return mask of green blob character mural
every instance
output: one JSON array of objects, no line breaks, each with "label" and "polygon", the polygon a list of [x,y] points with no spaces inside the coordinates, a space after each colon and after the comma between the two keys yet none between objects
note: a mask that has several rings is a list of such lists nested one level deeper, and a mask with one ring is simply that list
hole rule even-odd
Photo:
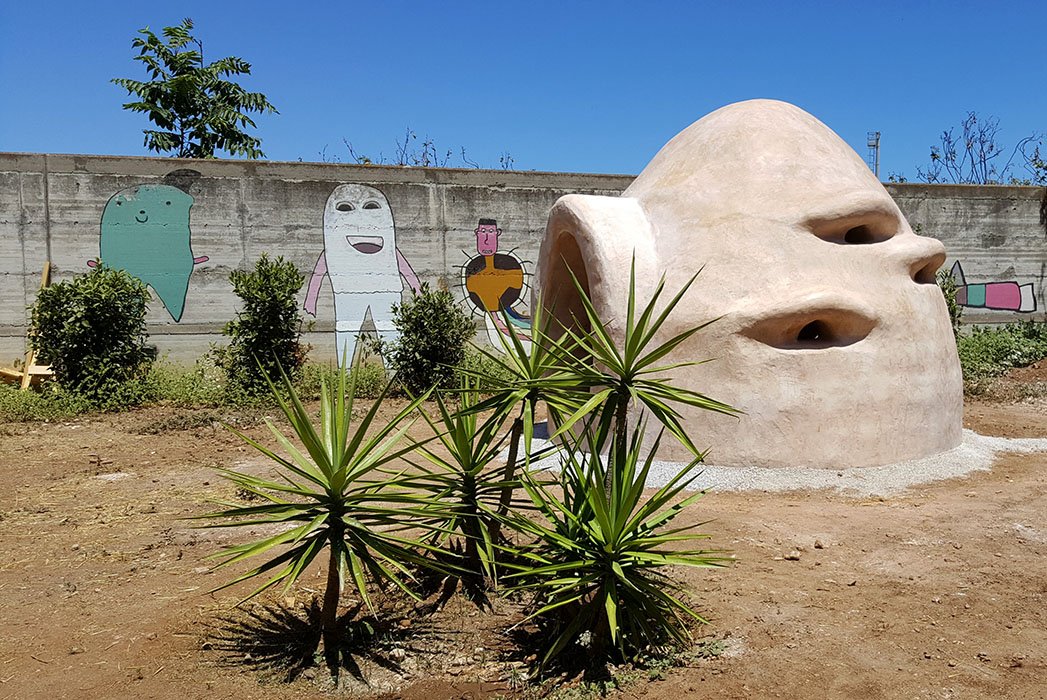
[{"label": "green blob character mural", "polygon": [[194,266],[207,260],[206,256],[194,257],[191,248],[190,211],[194,198],[180,189],[170,185],[140,185],[119,191],[109,199],[102,213],[100,239],[100,260],[108,267],[124,270],[151,287],[175,322],[179,322],[183,314],[190,276]]}]

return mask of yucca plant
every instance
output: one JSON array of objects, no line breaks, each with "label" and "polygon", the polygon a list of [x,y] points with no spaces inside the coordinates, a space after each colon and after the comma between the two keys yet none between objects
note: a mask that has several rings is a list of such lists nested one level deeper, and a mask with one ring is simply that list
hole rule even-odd
[{"label": "yucca plant", "polygon": [[523,482],[539,518],[514,517],[514,528],[533,536],[535,544],[516,548],[514,571],[504,577],[509,591],[534,591],[538,607],[528,619],[541,618],[553,626],[541,664],[544,668],[564,648],[587,632],[590,637],[590,659],[600,662],[610,653],[624,660],[668,643],[689,641],[689,622],[705,622],[685,601],[682,586],[665,572],[668,566],[708,567],[721,566],[729,559],[723,552],[695,546],[709,536],[696,530],[706,523],[678,525],[673,521],[705,493],[701,491],[680,499],[700,474],[690,464],[650,496],[644,497],[645,482],[651,471],[661,434],[646,456],[642,457],[643,421],[634,429],[624,451],[612,440],[606,458],[600,456],[599,447],[606,439],[607,426],[591,419],[581,432],[583,436],[565,449],[559,481],[562,497],[525,473]]},{"label": "yucca plant", "polygon": [[350,578],[361,599],[370,607],[368,578],[382,586],[391,585],[411,595],[409,565],[431,566],[423,551],[432,547],[403,533],[405,529],[425,523],[430,516],[418,494],[407,488],[410,477],[389,469],[390,463],[416,447],[400,445],[423,395],[412,401],[385,423],[377,418],[385,391],[356,424],[352,426],[357,369],[348,376],[341,371],[333,391],[322,381],[319,424],[315,425],[287,375],[281,370],[281,387],[266,378],[271,393],[289,424],[298,445],[267,420],[269,429],[284,455],[229,427],[231,431],[273,462],[279,476],[269,479],[230,469],[218,470],[239,488],[262,499],[257,506],[223,502],[224,508],[201,517],[222,520],[206,525],[212,527],[274,525],[282,528],[279,533],[249,543],[230,546],[213,556],[221,560],[216,568],[231,565],[253,557],[267,555],[270,559],[215,590],[219,590],[258,576],[269,576],[266,582],[247,596],[244,601],[281,582],[288,589],[326,548],[329,554],[326,585],[320,620],[325,657],[333,675],[338,670],[337,613],[343,583]]},{"label": "yucca plant", "polygon": [[[509,511],[521,446],[526,467],[530,465],[535,424],[539,404],[544,402],[551,420],[555,423],[572,414],[587,400],[586,389],[578,384],[577,373],[570,367],[573,363],[569,357],[572,346],[568,338],[556,341],[546,335],[547,321],[540,301],[535,307],[532,316],[532,340],[527,346],[516,335],[500,336],[501,352],[492,352],[479,346],[475,349],[497,370],[489,375],[479,372],[471,372],[481,384],[490,387],[487,398],[465,410],[472,412],[491,411],[492,419],[502,421],[515,414],[510,425],[508,454],[505,466],[505,486],[500,495],[498,513],[503,516]],[[497,540],[498,520],[492,522],[492,538]]]},{"label": "yucca plant", "polygon": [[460,403],[459,410],[453,410],[442,395],[435,398],[437,420],[430,417],[425,407],[418,410],[434,431],[437,440],[428,444],[418,444],[415,453],[425,459],[414,486],[427,494],[426,498],[434,508],[433,541],[444,547],[453,536],[461,537],[465,571],[491,584],[497,577],[496,537],[500,497],[505,489],[511,493],[518,480],[506,481],[499,458],[507,436],[501,434],[502,420],[497,414],[484,419],[474,410],[479,400],[474,382],[465,379],[458,395]]}]

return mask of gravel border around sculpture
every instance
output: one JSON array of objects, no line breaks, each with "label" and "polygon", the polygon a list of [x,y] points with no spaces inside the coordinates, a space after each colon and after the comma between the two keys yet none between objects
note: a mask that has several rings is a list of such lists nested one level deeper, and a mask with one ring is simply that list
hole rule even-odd
[{"label": "gravel border around sculpture", "polygon": [[[998,455],[1009,453],[1026,453],[1047,452],[1047,438],[1006,438],[985,436],[964,429],[962,443],[952,450],[928,457],[876,467],[849,468],[840,470],[804,468],[730,467],[705,464],[700,467],[703,474],[694,484],[699,488],[716,492],[749,491],[777,492],[831,489],[847,495],[862,497],[895,495],[911,487],[964,476],[973,472],[990,471]],[[677,462],[656,461],[647,480],[647,487],[660,487],[684,465]],[[532,468],[557,471],[559,458],[555,454],[532,464]],[[546,448],[550,442],[535,440],[534,449]],[[710,461],[716,460],[714,450],[710,455]]]}]

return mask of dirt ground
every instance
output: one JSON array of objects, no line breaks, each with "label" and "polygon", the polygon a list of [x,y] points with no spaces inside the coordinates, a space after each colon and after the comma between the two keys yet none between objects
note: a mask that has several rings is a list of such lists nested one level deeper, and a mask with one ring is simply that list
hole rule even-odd
[{"label": "dirt ground", "polygon": [[[714,536],[711,544],[734,551],[738,561],[728,569],[682,572],[712,624],[703,631],[721,641],[722,655],[628,684],[620,697],[827,698],[1047,698],[1047,454],[1003,456],[991,471],[920,487],[887,499],[857,499],[826,491],[788,494],[713,493],[690,516]],[[247,654],[242,660],[216,650],[214,635],[241,589],[207,593],[232,574],[210,572],[206,558],[233,536],[228,530],[200,530],[184,518],[209,510],[206,499],[233,496],[213,468],[259,462],[236,438],[209,422],[208,412],[154,408],[64,422],[0,425],[0,698],[221,698],[298,699],[326,693],[324,674],[308,670],[291,683],[255,671]],[[499,606],[487,617],[460,601],[451,603],[433,625],[443,626],[441,646],[405,627],[407,658],[399,673],[374,684],[386,697],[433,698],[512,697],[520,676],[501,655],[511,611]],[[966,410],[966,425],[984,434],[1013,437],[1047,437],[1047,401],[1005,404],[972,400]],[[309,572],[290,601],[270,597],[269,604],[301,602],[323,586],[318,572]],[[365,693],[368,689],[351,685],[336,694]]]}]

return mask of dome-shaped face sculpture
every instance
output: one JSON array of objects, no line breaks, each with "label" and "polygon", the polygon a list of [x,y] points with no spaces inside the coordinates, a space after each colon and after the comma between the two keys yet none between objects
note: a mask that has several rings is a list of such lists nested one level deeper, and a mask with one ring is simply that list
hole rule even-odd
[{"label": "dome-shaped face sculpture", "polygon": [[662,149],[621,197],[564,196],[552,210],[539,257],[536,289],[546,307],[564,324],[580,312],[567,268],[578,274],[602,316],[613,325],[624,317],[631,261],[635,255],[639,299],[647,299],[662,274],[673,293],[701,268],[701,274],[663,330],[663,341],[688,327],[723,317],[696,335],[671,360],[713,360],[674,371],[675,382],[745,411],[740,418],[686,409],[686,424],[696,445],[711,447],[710,464],[836,468],[879,465],[934,454],[955,447],[961,441],[962,381],[946,307],[934,278],[946,255],[940,242],[915,235],[893,200],[859,156],[822,123],[796,107],[781,102],[756,100],[727,106],[692,124]]}]

